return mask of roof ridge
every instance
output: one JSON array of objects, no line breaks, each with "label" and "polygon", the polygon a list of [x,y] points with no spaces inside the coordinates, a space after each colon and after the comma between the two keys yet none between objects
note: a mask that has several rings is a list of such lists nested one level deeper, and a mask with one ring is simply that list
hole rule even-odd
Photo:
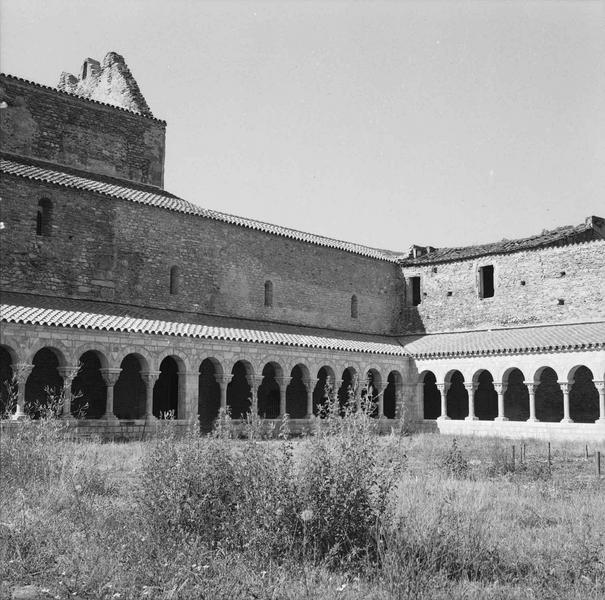
[{"label": "roof ridge", "polygon": [[157,122],[166,126],[166,121],[153,116],[152,114],[146,114],[119,106],[93,99],[63,90],[57,88],[49,85],[43,84],[30,80],[7,73],[0,72],[0,78],[5,77],[21,83],[27,84],[47,91],[66,96],[113,109],[122,111],[132,115]]}]

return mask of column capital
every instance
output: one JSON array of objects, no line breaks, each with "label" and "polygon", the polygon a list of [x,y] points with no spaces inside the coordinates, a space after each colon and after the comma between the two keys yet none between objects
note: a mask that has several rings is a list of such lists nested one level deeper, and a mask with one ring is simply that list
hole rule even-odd
[{"label": "column capital", "polygon": [[280,385],[280,388],[286,388],[290,383],[292,379],[292,377],[288,376],[283,376],[281,377],[277,377],[275,378],[276,382]]},{"label": "column capital", "polygon": [[563,393],[569,393],[570,389],[571,386],[570,386],[569,382],[565,381],[558,381],[558,383]]},{"label": "column capital", "polygon": [[442,382],[440,383],[436,383],[436,386],[441,393],[447,393],[450,387],[451,383],[447,382]]},{"label": "column capital", "polygon": [[17,363],[12,366],[12,371],[19,384],[24,383],[27,378],[31,373],[34,367],[34,364],[24,363]]},{"label": "column capital", "polygon": [[595,381],[593,382],[598,392],[601,393],[605,392],[605,381]]},{"label": "column capital", "polygon": [[499,394],[505,393],[507,389],[507,383],[501,382],[493,382],[493,384],[495,391]]},{"label": "column capital", "polygon": [[529,383],[525,383],[526,386],[528,390],[529,394],[531,394],[535,393],[536,387],[537,389],[538,384],[531,382]]},{"label": "column capital", "polygon": [[254,375],[249,378],[250,379],[249,384],[256,389],[258,389],[262,383],[264,379],[265,378],[261,375]]},{"label": "column capital", "polygon": [[100,373],[103,378],[105,383],[107,387],[112,387],[116,384],[122,370],[123,369],[119,368],[108,368],[100,369]]},{"label": "column capital", "polygon": [[67,366],[57,367],[57,371],[62,378],[72,380],[76,377],[81,367],[78,365],[71,366]]},{"label": "column capital", "polygon": [[141,373],[140,374],[144,381],[149,382],[153,382],[158,379],[161,374],[161,371],[149,370],[145,370],[147,371],[141,371]]},{"label": "column capital", "polygon": [[[470,392],[475,392],[477,389],[479,384],[475,382],[464,382],[464,386],[467,391]],[[448,387],[449,389],[449,384]]]},{"label": "column capital", "polygon": [[233,377],[233,374],[229,373],[230,374],[219,374],[215,373],[214,376],[215,381],[221,386],[227,386],[231,381]]}]

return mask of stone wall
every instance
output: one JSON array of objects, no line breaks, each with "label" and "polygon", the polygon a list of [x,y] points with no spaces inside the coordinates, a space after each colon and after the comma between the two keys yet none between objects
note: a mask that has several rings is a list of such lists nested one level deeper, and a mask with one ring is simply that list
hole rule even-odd
[{"label": "stone wall", "polygon": [[87,170],[91,172],[159,186],[163,186],[164,155],[165,149],[165,122],[135,114],[13,78],[3,76],[0,80],[0,99],[6,102],[8,106],[0,111],[0,132],[3,151]]},{"label": "stone wall", "polygon": [[[369,333],[389,333],[394,331],[399,316],[402,292],[397,264],[323,247],[209,219],[5,175],[1,185],[5,248],[0,259],[2,288],[15,291],[106,301],[144,306],[272,321]],[[52,201],[51,236],[36,235],[36,217],[41,197]],[[177,293],[170,294],[170,270],[174,265],[179,269]],[[273,282],[273,306],[265,307],[265,281]],[[357,295],[358,318],[351,318],[351,297]]]},{"label": "stone wall", "polygon": [[[401,327],[408,332],[428,332],[466,330],[481,328],[533,325],[543,323],[582,322],[605,318],[605,239],[591,242],[452,262],[402,268],[402,275],[408,283],[409,278],[419,276],[421,280],[421,304],[411,307],[411,290],[407,287]],[[494,265],[494,297],[481,299],[479,295],[479,267]]]}]

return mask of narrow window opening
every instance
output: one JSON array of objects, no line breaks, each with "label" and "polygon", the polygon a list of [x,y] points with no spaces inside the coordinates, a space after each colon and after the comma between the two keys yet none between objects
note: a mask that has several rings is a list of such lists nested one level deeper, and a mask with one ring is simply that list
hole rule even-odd
[{"label": "narrow window opening", "polygon": [[421,302],[421,293],[420,276],[410,278],[411,295],[412,305],[417,307]]},{"label": "narrow window opening", "polygon": [[353,295],[351,299],[351,318],[357,319],[358,317],[358,300],[356,295]]},{"label": "narrow window opening", "polygon": [[564,277],[566,276],[566,272],[565,271],[561,271],[560,273],[560,277]]},{"label": "narrow window opening", "polygon": [[523,279],[520,283],[521,286],[525,286],[526,284],[526,283]]},{"label": "narrow window opening", "polygon": [[273,307],[273,283],[269,280],[265,282],[264,291],[264,303],[265,307]]},{"label": "narrow window opening", "polygon": [[563,305],[565,304],[565,300],[563,299],[558,299],[558,305]]},{"label": "narrow window opening", "polygon": [[479,272],[480,279],[479,284],[480,289],[479,290],[480,298],[489,298],[494,296],[494,270],[493,265],[489,265],[482,267],[480,267]]},{"label": "narrow window opening", "polygon": [[453,293],[452,291],[448,291],[447,294],[448,297],[450,297],[454,294]]},{"label": "narrow window opening", "polygon": [[180,283],[180,269],[176,266],[172,266],[170,269],[170,295],[176,295],[179,293]]},{"label": "narrow window opening", "polygon": [[39,201],[36,222],[36,235],[41,236],[45,236],[47,237],[51,235],[52,207],[52,202],[48,199],[44,198]]}]

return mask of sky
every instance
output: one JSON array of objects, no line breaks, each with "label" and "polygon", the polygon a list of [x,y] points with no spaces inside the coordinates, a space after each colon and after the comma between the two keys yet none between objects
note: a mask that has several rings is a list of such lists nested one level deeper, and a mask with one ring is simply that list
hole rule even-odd
[{"label": "sky", "polygon": [[122,54],[155,116],[167,121],[165,189],[204,207],[379,248],[404,251],[411,245],[462,246],[527,236],[563,225],[581,223],[588,215],[605,215],[605,2],[486,2],[370,2],[135,0],[0,0],[0,70],[54,87],[62,70],[77,74],[86,56],[101,60],[109,50]]}]

